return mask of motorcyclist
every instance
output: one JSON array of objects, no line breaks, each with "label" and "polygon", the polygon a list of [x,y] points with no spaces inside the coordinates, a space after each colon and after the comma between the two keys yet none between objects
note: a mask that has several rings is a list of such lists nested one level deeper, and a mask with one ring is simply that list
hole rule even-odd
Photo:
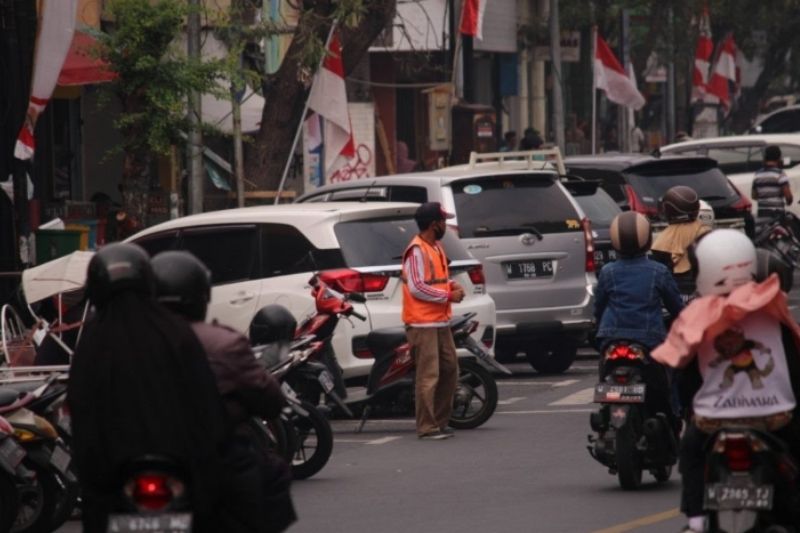
[{"label": "motorcyclist", "polygon": [[109,513],[121,510],[122,471],[134,461],[153,455],[166,457],[188,474],[188,490],[192,507],[194,531],[219,531],[216,520],[223,467],[219,457],[226,434],[223,408],[208,361],[200,344],[188,324],[165,309],[155,301],[155,283],[147,252],[134,244],[110,244],[96,253],[89,264],[87,275],[87,296],[97,312],[87,323],[72,360],[67,399],[72,421],[72,449],[81,487],[83,531],[90,533],[106,533]]},{"label": "motorcyclist", "polygon": [[[664,343],[652,352],[653,359],[672,367],[685,369],[680,372],[682,396],[688,404],[690,419],[682,439],[680,455],[680,468],[683,486],[681,508],[689,520],[685,532],[702,532],[706,527],[703,506],[704,491],[705,444],[710,433],[727,425],[746,425],[772,431],[786,443],[796,458],[800,447],[800,431],[796,402],[800,389],[800,329],[789,312],[786,296],[780,289],[778,275],[773,273],[765,282],[753,282],[757,266],[756,250],[750,240],[738,231],[725,229],[712,231],[697,242],[691,254],[699,297],[691,302],[674,322]],[[770,394],[770,402],[757,401],[766,393]]]},{"label": "motorcyclist", "polygon": [[[595,292],[595,318],[598,324],[597,339],[600,352],[613,340],[627,340],[637,342],[650,350],[661,343],[666,335],[666,331],[662,314],[663,305],[673,317],[683,309],[683,303],[674,280],[665,266],[646,257],[651,241],[651,227],[647,219],[640,214],[630,211],[616,216],[610,227],[611,242],[618,255],[618,260],[608,264],[601,270]],[[678,421],[669,402],[670,395],[667,374],[660,365],[650,365],[646,378],[648,385],[648,407],[656,413],[661,412],[668,416],[677,431]]]},{"label": "motorcyclist", "polygon": [[223,399],[232,433],[227,444],[224,457],[228,475],[224,504],[227,517],[236,522],[226,527],[228,531],[274,532],[286,529],[296,518],[289,491],[291,476],[287,463],[275,454],[266,454],[256,446],[249,421],[252,416],[270,419],[278,416],[285,402],[278,382],[258,364],[247,338],[237,331],[215,321],[209,324],[205,322],[211,291],[211,274],[201,261],[187,251],[167,251],[157,254],[151,261],[156,280],[158,299],[163,305],[189,321],[193,330],[205,350],[220,393]]},{"label": "motorcyclist", "polygon": [[668,221],[668,227],[657,236],[652,246],[652,255],[654,259],[666,265],[670,270],[685,301],[695,292],[694,278],[688,257],[688,247],[701,236],[709,232],[710,228],[697,219],[700,208],[700,200],[695,190],[687,186],[680,185],[670,188],[664,195],[661,202],[662,216]]}]

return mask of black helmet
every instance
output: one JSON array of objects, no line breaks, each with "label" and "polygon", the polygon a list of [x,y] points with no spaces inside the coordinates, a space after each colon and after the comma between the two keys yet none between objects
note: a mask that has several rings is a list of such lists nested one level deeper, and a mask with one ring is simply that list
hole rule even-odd
[{"label": "black helmet", "polygon": [[610,227],[610,234],[612,245],[617,252],[624,256],[634,256],[645,253],[650,247],[651,241],[651,229],[650,224],[646,217],[638,213],[631,211],[618,214],[613,220]]},{"label": "black helmet", "polygon": [[204,264],[200,260],[190,253],[185,251],[165,251],[156,255],[151,262],[156,281],[157,299],[168,308],[191,321],[201,321],[205,319],[211,291],[211,274]]},{"label": "black helmet", "polygon": [[137,245],[129,243],[114,243],[103,247],[93,256],[88,266],[86,295],[95,306],[102,307],[111,299],[113,295],[125,291],[133,291],[152,297],[155,293],[154,279],[147,252]]},{"label": "black helmet", "polygon": [[789,292],[793,284],[793,268],[776,253],[770,250],[760,248],[756,248],[756,280],[761,281],[766,280],[771,274],[776,273],[779,277],[781,288],[784,292]]},{"label": "black helmet", "polygon": [[679,185],[671,188],[665,193],[661,201],[661,207],[664,215],[668,222],[689,222],[696,219],[700,208],[700,200],[695,190],[687,186]]},{"label": "black helmet", "polygon": [[295,318],[285,307],[275,304],[271,304],[260,309],[252,319],[249,328],[249,336],[252,345],[261,345],[290,340],[294,338],[295,332],[297,325]]}]

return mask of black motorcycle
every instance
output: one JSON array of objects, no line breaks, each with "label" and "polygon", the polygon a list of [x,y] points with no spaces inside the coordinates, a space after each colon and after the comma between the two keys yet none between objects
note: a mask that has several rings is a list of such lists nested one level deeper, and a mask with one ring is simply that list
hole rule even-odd
[{"label": "black motorcycle", "polygon": [[792,215],[788,213],[784,213],[772,218],[762,218],[757,221],[755,234],[753,241],[756,247],[765,249],[774,253],[793,270],[800,264],[800,240],[794,230],[796,222]]},{"label": "black motorcycle", "polygon": [[636,343],[625,341],[614,341],[605,348],[601,368],[601,381],[595,386],[594,401],[601,404],[599,411],[591,414],[590,419],[591,428],[597,434],[588,436],[589,443],[588,450],[592,457],[607,467],[612,475],[616,474],[623,489],[630,490],[638,488],[641,483],[643,470],[647,470],[660,482],[668,481],[677,460],[677,441],[674,423],[666,412],[669,408],[669,391],[664,370],[661,366],[649,359],[646,348]]},{"label": "black motorcycle", "polygon": [[710,531],[724,531],[728,533],[759,531],[775,533],[797,531],[800,508],[800,501],[797,484],[798,480],[798,466],[783,442],[769,433],[753,429],[726,429],[721,429],[710,437],[707,457],[704,507],[709,513]]}]

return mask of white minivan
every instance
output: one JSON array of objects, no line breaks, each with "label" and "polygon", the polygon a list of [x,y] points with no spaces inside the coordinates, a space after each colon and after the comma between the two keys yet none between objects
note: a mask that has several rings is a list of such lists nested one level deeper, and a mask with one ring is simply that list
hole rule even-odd
[{"label": "white minivan", "polygon": [[[190,251],[205,263],[212,272],[212,294],[208,317],[245,332],[256,311],[266,305],[276,303],[286,306],[299,321],[315,311],[308,283],[314,272],[339,292],[364,292],[366,304],[355,304],[356,310],[369,317],[366,322],[341,320],[333,338],[334,351],[346,377],[366,375],[374,361],[366,345],[366,335],[373,329],[401,326],[402,297],[400,274],[402,252],[418,230],[413,215],[418,206],[407,203],[352,203],[334,204],[299,204],[242,208],[211,212],[176,219],[148,228],[128,239],[146,249],[151,256],[164,250],[181,249]],[[481,263],[471,256],[456,237],[448,232],[442,241],[447,253],[453,278],[466,289],[466,299],[453,307],[454,314],[475,313],[480,326],[473,335],[491,351],[495,337],[495,303],[487,293]]]}]

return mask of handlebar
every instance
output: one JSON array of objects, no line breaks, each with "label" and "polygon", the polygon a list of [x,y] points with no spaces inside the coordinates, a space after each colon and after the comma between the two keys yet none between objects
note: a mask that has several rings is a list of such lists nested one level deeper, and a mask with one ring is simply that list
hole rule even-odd
[{"label": "handlebar", "polygon": [[362,321],[366,321],[367,320],[366,316],[363,315],[354,310],[350,310],[350,315],[355,317]]}]

